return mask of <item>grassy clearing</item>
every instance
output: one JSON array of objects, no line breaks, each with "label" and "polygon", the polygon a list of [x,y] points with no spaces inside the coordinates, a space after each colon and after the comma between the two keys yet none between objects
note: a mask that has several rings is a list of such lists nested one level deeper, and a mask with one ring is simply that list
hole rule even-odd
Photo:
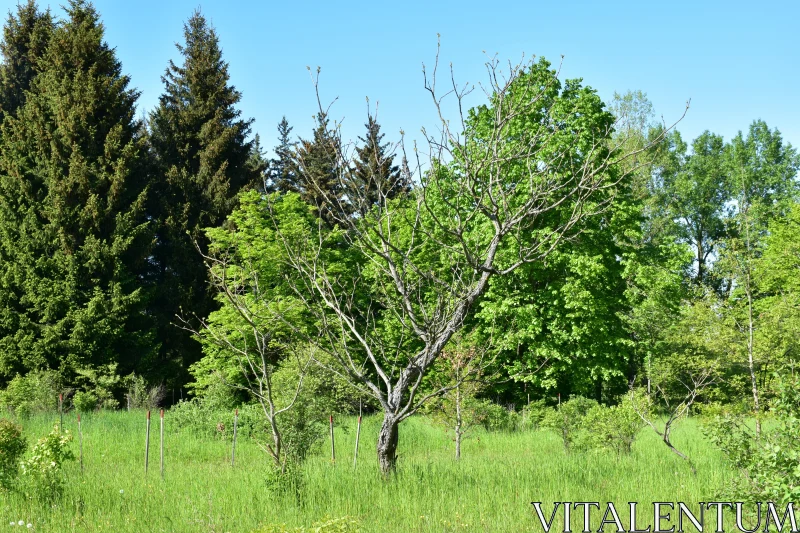
[{"label": "grassy clearing", "polygon": [[[402,424],[398,479],[388,483],[379,478],[373,449],[380,418],[365,418],[362,433],[359,466],[353,470],[354,419],[345,419],[336,434],[337,464],[330,463],[330,441],[322,442],[303,470],[303,488],[299,500],[292,494],[276,494],[265,487],[266,456],[251,440],[239,439],[236,468],[230,467],[230,443],[171,431],[167,414],[165,480],[160,479],[158,465],[158,421],[154,417],[151,438],[150,472],[144,477],[144,413],[106,412],[84,418],[84,473],[75,462],[67,467],[68,485],[63,498],[55,505],[25,499],[18,494],[0,495],[0,531],[19,520],[32,523],[37,532],[101,531],[132,532],[248,532],[262,524],[308,525],[326,517],[352,516],[358,518],[366,532],[480,531],[493,532],[542,531],[529,502],[584,501],[613,502],[625,510],[629,501],[638,501],[648,510],[652,501],[709,501],[731,474],[720,454],[704,440],[694,420],[687,420],[675,431],[674,442],[697,462],[697,477],[649,431],[642,431],[631,456],[621,457],[603,452],[565,454],[556,435],[543,431],[511,434],[476,431],[464,442],[461,462],[452,460],[453,444],[442,429],[419,417]],[[47,432],[58,417],[42,416],[23,422],[30,442]],[[65,418],[65,426],[74,432],[78,428],[73,414]]]}]

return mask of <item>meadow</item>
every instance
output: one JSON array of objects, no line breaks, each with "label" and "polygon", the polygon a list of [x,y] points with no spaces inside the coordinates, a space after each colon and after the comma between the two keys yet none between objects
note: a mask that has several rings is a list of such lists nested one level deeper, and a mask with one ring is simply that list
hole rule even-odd
[{"label": "meadow", "polygon": [[[331,463],[329,438],[319,444],[301,471],[302,486],[299,492],[271,490],[265,476],[267,456],[251,439],[238,439],[235,467],[230,464],[231,441],[198,436],[170,429],[167,412],[165,436],[165,476],[160,478],[158,423],[154,417],[149,472],[144,472],[144,412],[101,412],[83,419],[84,472],[75,461],[66,466],[67,487],[61,499],[51,503],[25,498],[18,493],[5,494],[0,501],[0,531],[21,520],[38,532],[103,531],[126,532],[248,532],[260,527],[285,525],[289,531],[332,518],[349,517],[358,522],[361,532],[465,531],[492,532],[542,531],[530,502],[579,501],[615,502],[618,508],[627,509],[627,501],[639,501],[646,510],[652,501],[707,501],[717,494],[732,473],[722,457],[703,437],[696,420],[688,419],[675,431],[674,440],[697,462],[697,477],[650,432],[642,430],[631,455],[619,457],[611,452],[566,453],[556,435],[547,431],[499,432],[475,431],[464,443],[462,460],[453,460],[453,444],[445,430],[422,417],[410,419],[402,425],[397,477],[387,483],[377,472],[374,448],[380,418],[364,417],[358,466],[353,469],[354,419],[343,419],[335,434],[337,462]],[[49,431],[58,417],[40,415],[22,422],[30,442]],[[74,433],[78,428],[74,414],[65,415],[64,427]],[[72,446],[77,456],[77,437]]]}]

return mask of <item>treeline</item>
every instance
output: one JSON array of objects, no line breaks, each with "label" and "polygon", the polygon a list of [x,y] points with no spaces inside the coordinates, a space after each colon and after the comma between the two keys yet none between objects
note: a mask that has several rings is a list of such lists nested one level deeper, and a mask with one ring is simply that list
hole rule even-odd
[{"label": "treeline", "polygon": [[[135,118],[137,93],[105,38],[98,12],[87,2],[71,0],[61,20],[29,1],[10,14],[4,28],[0,78],[0,387],[42,370],[55,371],[63,385],[90,392],[112,405],[122,400],[125,376],[137,375],[174,391],[191,382],[197,396],[218,394],[222,383],[232,400],[251,400],[258,382],[292,357],[292,346],[318,350],[317,387],[337,376],[364,389],[374,382],[371,407],[398,414],[399,403],[468,379],[485,384],[472,390],[475,395],[519,407],[539,398],[551,403],[577,394],[610,404],[633,383],[653,388],[690,367],[714,367],[715,381],[703,398],[762,409],[773,392],[773,372],[795,361],[800,338],[800,209],[797,205],[799,156],[777,131],[759,120],[729,141],[708,131],[690,143],[657,122],[643,93],[628,93],[606,107],[592,90],[573,80],[560,82],[544,60],[517,74],[523,82],[542,89],[544,112],[525,110],[526,119],[500,118],[505,104],[499,99],[470,112],[464,146],[452,139],[450,155],[425,167],[396,155],[372,116],[350,159],[324,111],[308,138],[296,140],[286,119],[279,124],[274,158],[267,160],[252,121],[242,117],[216,32],[198,11],[187,21],[176,61],[168,63],[158,106],[142,119]],[[475,171],[475,153],[497,141],[501,132],[510,152]],[[235,350],[257,354],[264,367],[246,365]],[[510,106],[527,93],[509,84]],[[525,213],[506,228],[498,214]],[[496,240],[499,244],[491,263],[478,264]],[[393,379],[406,388],[391,399]],[[523,196],[525,179],[537,196]],[[589,172],[573,184],[571,173]],[[484,208],[486,217],[464,215]],[[400,351],[412,362],[397,364]]]},{"label": "treeline", "polygon": [[[56,370],[65,384],[76,384],[90,369],[114,382],[114,376],[143,375],[152,383],[164,382],[169,390],[182,387],[190,377],[186,369],[201,357],[201,347],[190,332],[217,307],[202,255],[209,245],[202,229],[222,225],[236,204],[240,190],[293,190],[312,203],[315,195],[305,180],[312,180],[338,194],[326,159],[332,148],[326,133],[327,119],[322,115],[312,138],[296,145],[286,120],[279,125],[280,137],[276,160],[266,161],[258,136],[252,137],[252,119],[243,119],[237,107],[242,95],[232,86],[216,32],[198,11],[187,21],[176,61],[168,64],[163,78],[164,88],[157,107],[141,120],[135,117],[138,94],[108,42],[98,12],[86,1],[70,1],[61,20],[29,1],[10,14],[4,28],[0,74],[0,303],[0,383],[6,384],[16,376],[43,369]],[[365,138],[373,142],[381,138],[378,124],[370,121]],[[395,166],[386,169],[394,180],[399,174]],[[370,162],[369,148],[363,148],[365,161]]]}]

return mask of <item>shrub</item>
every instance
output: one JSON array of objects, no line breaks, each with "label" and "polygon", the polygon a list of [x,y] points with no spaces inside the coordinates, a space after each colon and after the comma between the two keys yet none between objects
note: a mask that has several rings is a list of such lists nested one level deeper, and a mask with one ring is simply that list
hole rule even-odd
[{"label": "shrub", "polygon": [[613,450],[618,454],[630,454],[636,437],[645,424],[634,405],[635,397],[628,393],[618,405],[612,406],[596,405],[588,411],[582,423],[585,429],[583,447],[590,448],[594,447],[607,448]]},{"label": "shrub", "polygon": [[98,399],[93,392],[79,391],[74,394],[72,401],[74,408],[81,413],[86,413],[94,411],[97,407]]},{"label": "shrub", "polygon": [[56,411],[58,407],[58,396],[62,389],[62,383],[60,375],[56,372],[51,370],[40,370],[30,372],[24,376],[18,375],[10,381],[5,391],[0,394],[0,407],[13,412],[19,417],[26,417],[39,412]]},{"label": "shrub", "polygon": [[166,390],[162,384],[150,387],[148,385],[144,378],[133,373],[126,377],[123,381],[127,388],[126,396],[129,408],[138,409],[154,410],[160,407],[166,395]]},{"label": "shrub", "polygon": [[64,481],[61,470],[64,462],[76,459],[69,445],[72,440],[72,435],[68,432],[61,434],[57,425],[49,434],[39,439],[33,449],[30,457],[21,463],[23,477],[28,480],[29,496],[35,496],[41,499],[52,499],[61,495],[64,485]]},{"label": "shrub", "polygon": [[540,428],[543,422],[543,421],[550,409],[546,404],[545,400],[541,399],[532,402],[522,409],[520,417],[520,429],[525,430],[536,430]]},{"label": "shrub", "polygon": [[516,431],[519,426],[519,414],[514,411],[513,408],[508,408],[487,400],[482,400],[481,403],[484,414],[482,418],[484,428],[488,431]]},{"label": "shrub", "polygon": [[[232,437],[234,413],[234,409],[222,409],[216,408],[198,399],[182,400],[170,408],[169,413],[171,426],[179,430],[187,432],[197,436],[228,439]],[[265,431],[264,416],[259,405],[244,405],[239,408],[238,435],[242,437],[254,437],[262,435]]]},{"label": "shrub", "polygon": [[578,444],[578,448],[584,441],[580,433],[583,429],[583,419],[590,410],[598,405],[596,401],[579,396],[575,396],[569,400],[560,404],[558,407],[549,410],[542,419],[542,427],[548,429],[555,431],[561,439],[566,451],[569,452],[574,444]]},{"label": "shrub", "polygon": [[721,448],[741,474],[729,487],[732,498],[747,501],[772,501],[784,504],[800,500],[800,375],[783,376],[777,375],[778,395],[772,406],[775,422],[763,428],[760,438],[747,424],[748,420],[744,415],[732,413],[721,413],[705,423],[705,432],[716,445]]},{"label": "shrub", "polygon": [[8,490],[12,487],[13,483],[17,476],[19,468],[19,459],[24,453],[27,447],[27,442],[22,433],[22,427],[18,424],[6,419],[0,419],[0,488]]},{"label": "shrub", "polygon": [[119,403],[115,398],[115,391],[118,391],[118,387],[121,379],[117,372],[117,364],[113,363],[108,365],[100,365],[96,367],[89,367],[76,369],[76,380],[79,384],[81,389],[85,392],[91,393],[96,399],[97,406],[101,409],[115,409],[119,407]]}]

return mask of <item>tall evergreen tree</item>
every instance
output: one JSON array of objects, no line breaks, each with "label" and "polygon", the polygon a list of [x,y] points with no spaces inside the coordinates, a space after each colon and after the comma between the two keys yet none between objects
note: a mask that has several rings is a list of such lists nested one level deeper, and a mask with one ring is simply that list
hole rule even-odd
[{"label": "tall evergreen tree", "polygon": [[321,112],[316,116],[317,126],[314,131],[312,140],[301,140],[294,153],[293,171],[296,177],[294,188],[288,188],[299,193],[304,202],[316,207],[318,216],[332,228],[340,217],[347,215],[350,208],[343,193],[341,149],[338,138],[329,127],[329,120],[326,114]]},{"label": "tall evergreen tree", "polygon": [[13,113],[24,103],[26,90],[30,89],[31,83],[40,70],[39,60],[45,52],[55,27],[53,19],[48,10],[44,12],[39,11],[34,0],[18,6],[16,17],[9,13],[8,19],[3,31],[3,40],[0,44],[2,59],[0,71],[0,121],[4,113]]},{"label": "tall evergreen tree", "polygon": [[[154,312],[160,323],[159,337],[162,343],[162,357],[184,367],[201,356],[200,345],[186,332],[176,327],[176,315],[186,318],[207,316],[216,306],[203,259],[196,246],[204,253],[208,245],[202,229],[220,225],[235,206],[237,193],[244,188],[260,186],[263,179],[251,159],[253,143],[248,141],[252,120],[243,120],[236,106],[242,96],[229,81],[228,64],[223,60],[218,35],[198,10],[184,26],[185,44],[176,46],[184,61],[180,66],[171,61],[163,78],[165,89],[158,106],[151,116],[151,142],[159,167],[158,202],[153,207],[159,225],[156,250],[158,305]],[[174,374],[174,370],[162,365],[163,370]]]},{"label": "tall evergreen tree", "polygon": [[363,215],[372,206],[410,192],[411,188],[407,172],[401,172],[400,168],[393,164],[394,154],[390,153],[388,143],[381,144],[384,134],[380,133],[380,126],[374,117],[370,116],[366,125],[366,137],[358,137],[362,145],[356,149],[356,158],[350,174],[349,187],[355,189],[361,193],[351,195],[355,204],[355,197],[361,200],[353,207]]},{"label": "tall evergreen tree", "polygon": [[112,48],[103,41],[104,29],[92,5],[80,0],[70,0],[65,21],[58,26],[22,105],[14,115],[7,115],[0,129],[0,374],[5,380],[16,372],[45,367],[58,368],[67,375],[79,368],[118,362],[122,373],[130,372],[152,352],[154,341],[144,309],[145,297],[140,281],[152,243],[145,212],[148,172],[145,148],[134,113],[138,92],[131,89]]},{"label": "tall evergreen tree", "polygon": [[277,126],[279,143],[274,150],[276,157],[270,161],[270,165],[269,174],[272,185],[278,190],[284,192],[291,191],[298,192],[297,178],[294,172],[293,157],[293,153],[296,143],[292,142],[290,136],[292,129],[285,116]]}]

